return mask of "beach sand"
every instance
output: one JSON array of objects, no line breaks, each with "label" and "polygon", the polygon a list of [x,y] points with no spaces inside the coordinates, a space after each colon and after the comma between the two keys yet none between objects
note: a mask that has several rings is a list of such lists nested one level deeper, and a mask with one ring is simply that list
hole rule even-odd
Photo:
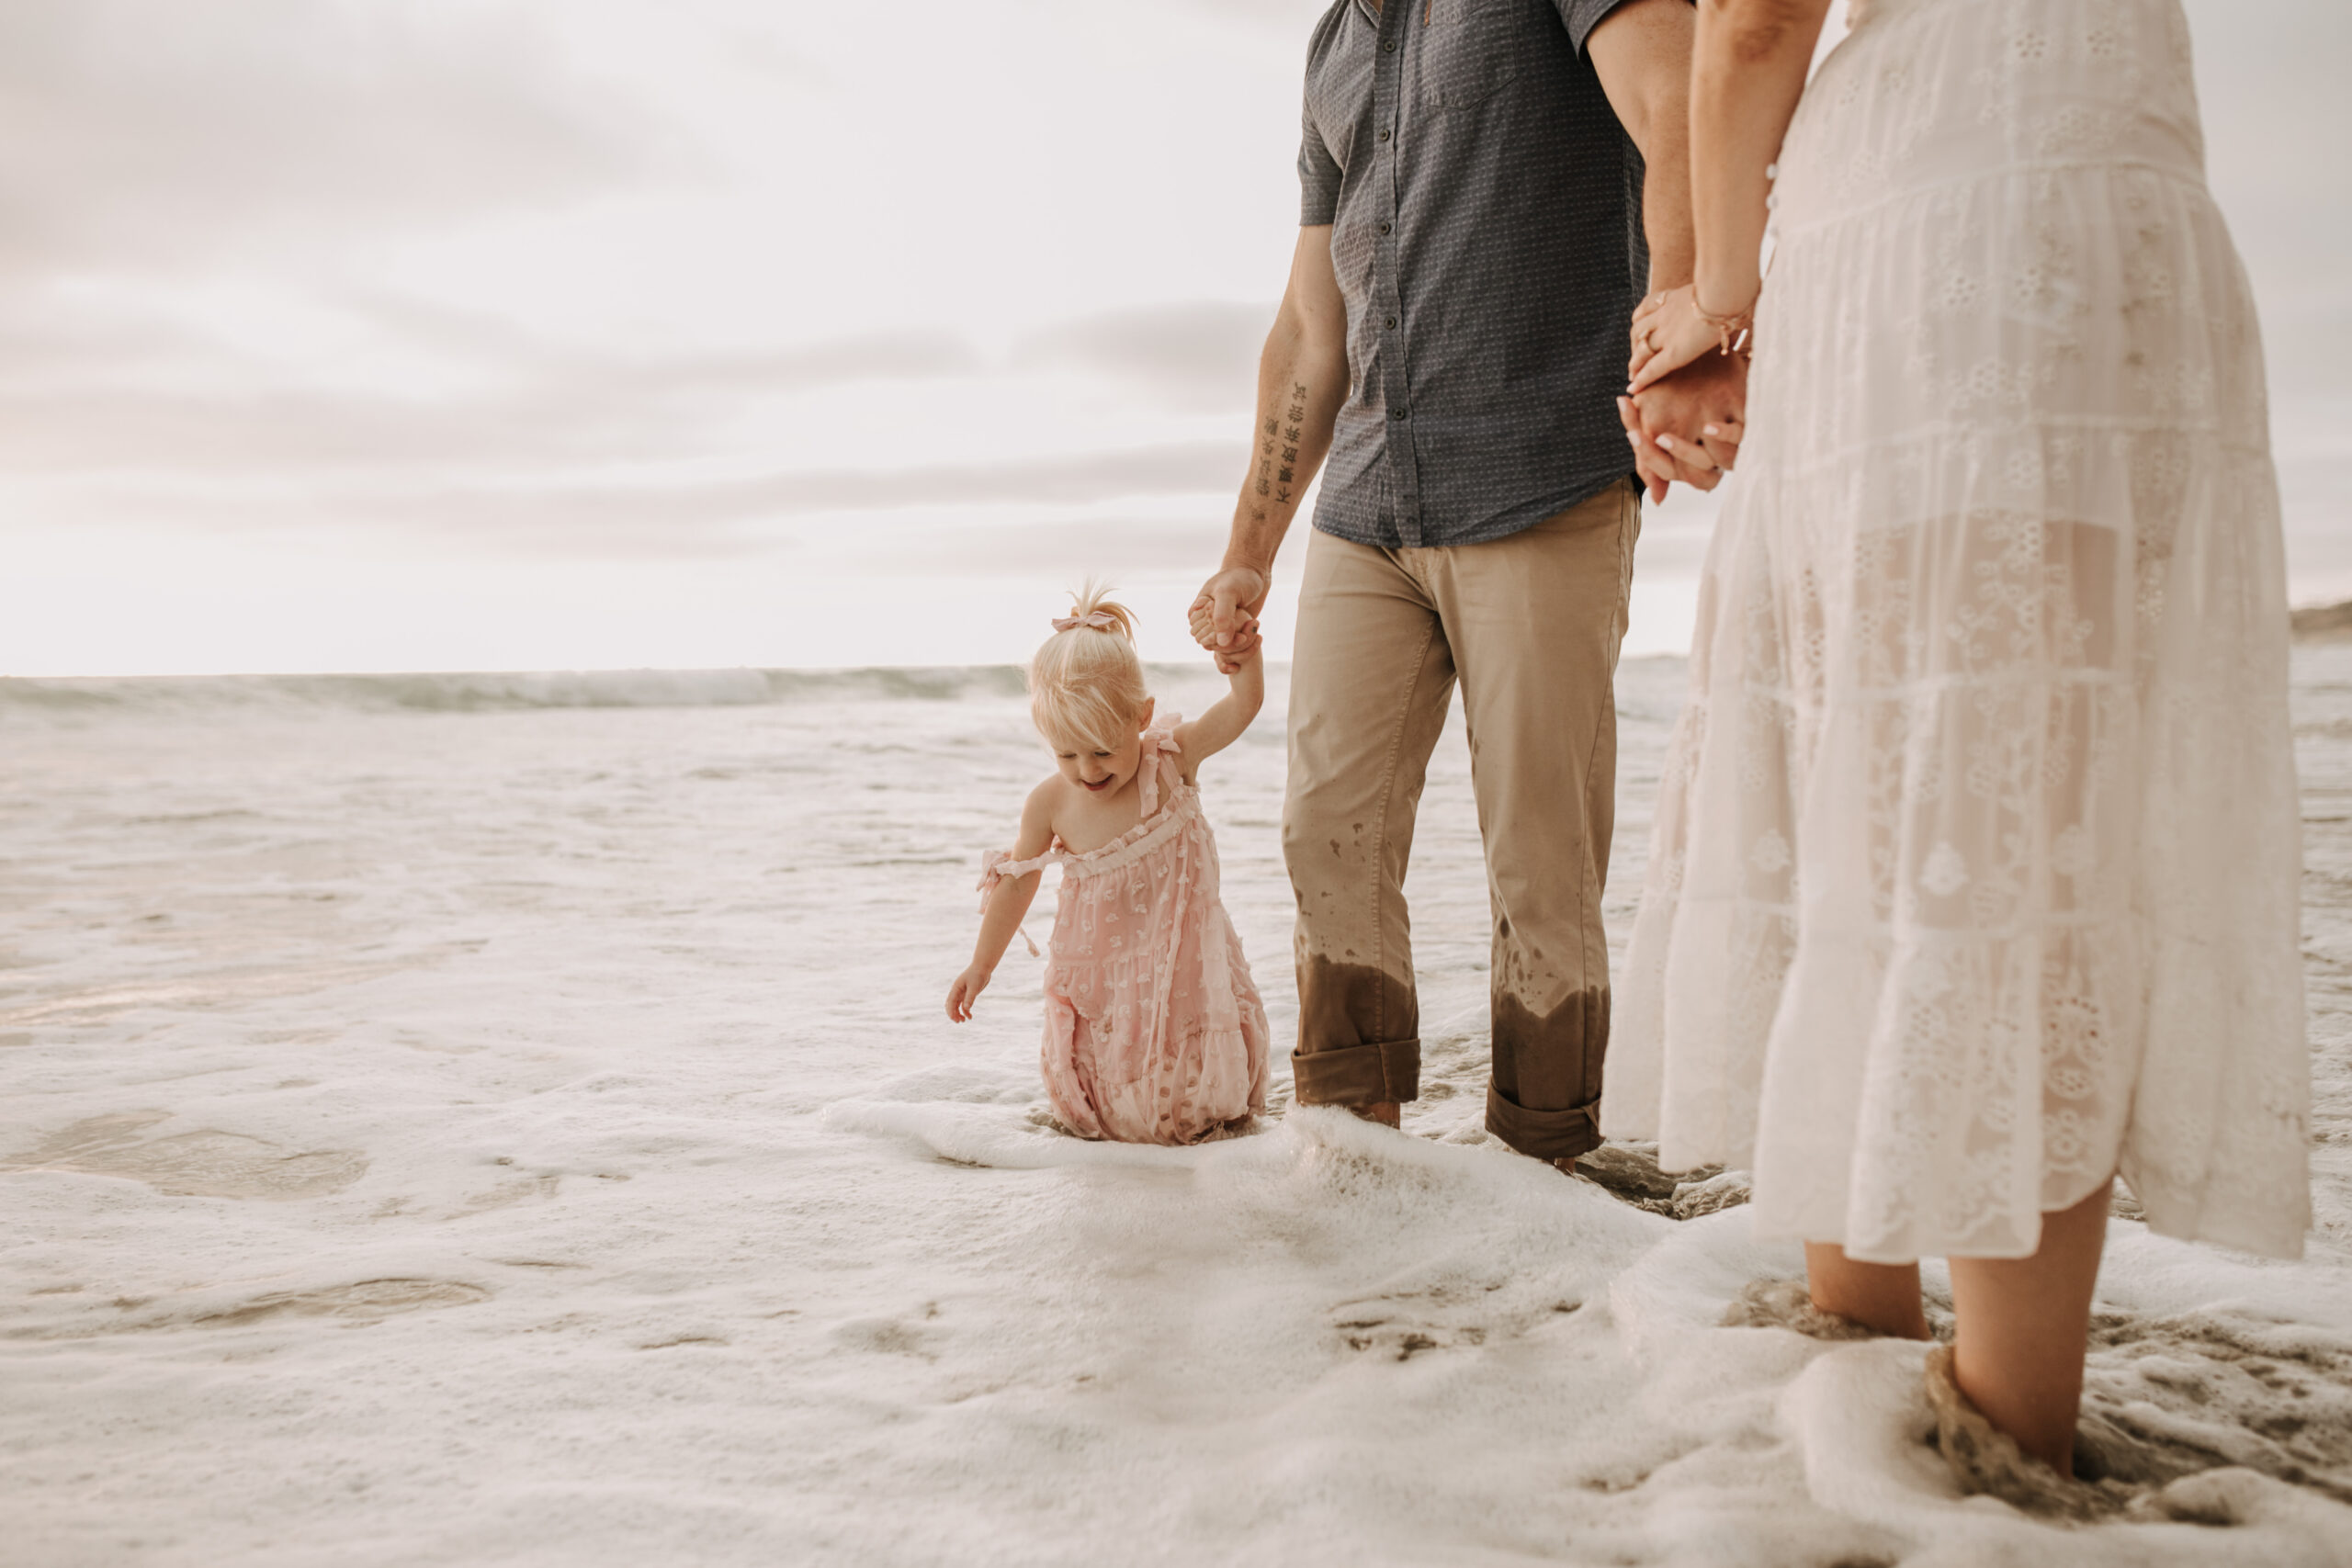
[{"label": "beach sand", "polygon": [[[1483,1135],[1486,899],[1458,724],[1434,764],[1411,881],[1429,1064],[1403,1136],[1285,1102],[1258,1134],[1186,1151],[1082,1144],[1046,1125],[1035,1067],[1039,968],[1015,946],[970,1027],[948,1025],[941,999],[969,949],[978,853],[1004,842],[1044,762],[1011,671],[0,682],[0,1492],[12,1564],[1518,1562],[1658,1564],[2352,1563],[2352,645],[2297,651],[2319,1223],[2304,1262],[2267,1264],[2113,1226],[2091,1368],[2090,1416],[2145,1482],[2135,1513],[2069,1530],[1955,1492],[1926,1438],[1920,1346],[1821,1341],[1780,1326],[1799,1254],[1750,1237],[1736,1172],[1677,1185],[1622,1156],[1610,1190],[1510,1154]],[[1283,762],[1279,681],[1267,717],[1204,778],[1231,908],[1283,1043],[1295,1017],[1277,825]],[[1682,689],[1679,660],[1628,663],[1611,929],[1630,924],[1660,749]],[[1216,684],[1162,671],[1162,706],[1198,710]]]}]

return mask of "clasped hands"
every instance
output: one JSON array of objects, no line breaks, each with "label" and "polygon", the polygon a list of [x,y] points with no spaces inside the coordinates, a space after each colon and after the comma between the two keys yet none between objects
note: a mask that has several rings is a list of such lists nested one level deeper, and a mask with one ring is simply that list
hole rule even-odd
[{"label": "clasped hands", "polygon": [[[1722,353],[1720,333],[1699,313],[1689,287],[1647,297],[1633,320],[1629,391],[1617,401],[1641,478],[1653,501],[1663,501],[1671,481],[1710,491],[1736,464],[1743,431],[1747,363],[1744,355]],[[1227,566],[1208,580],[1189,608],[1189,630],[1224,674],[1233,674],[1261,642],[1259,617],[1271,585],[1268,573],[1250,566]]]},{"label": "clasped hands", "polygon": [[1247,567],[1226,567],[1209,579],[1189,608],[1189,628],[1196,642],[1210,653],[1220,674],[1234,675],[1261,641],[1259,615],[1271,587],[1267,573]]},{"label": "clasped hands", "polygon": [[1645,298],[1632,322],[1628,392],[1617,401],[1641,479],[1653,501],[1663,501],[1672,481],[1710,491],[1736,464],[1744,427],[1747,361],[1743,355],[1721,353],[1721,333],[1701,315],[1688,286]]}]

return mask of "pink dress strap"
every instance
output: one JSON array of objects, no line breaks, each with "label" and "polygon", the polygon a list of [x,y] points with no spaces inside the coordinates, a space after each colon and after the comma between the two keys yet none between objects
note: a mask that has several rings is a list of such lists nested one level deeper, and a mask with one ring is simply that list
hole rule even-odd
[{"label": "pink dress strap", "polygon": [[[1001,883],[1007,878],[1026,875],[1066,859],[1066,852],[1057,845],[1036,857],[1027,860],[1014,860],[1009,851],[999,850],[983,853],[981,875],[978,886],[981,911],[985,913],[990,899]],[[1019,934],[1033,957],[1042,956],[1041,951],[1024,929],[1019,929]]]},{"label": "pink dress strap", "polygon": [[1157,726],[1143,732],[1139,780],[1141,818],[1148,820],[1158,808],[1162,769],[1167,773],[1166,787],[1172,792],[1182,781],[1181,750],[1173,738],[1172,729],[1183,720],[1181,714],[1170,713],[1164,726]]}]

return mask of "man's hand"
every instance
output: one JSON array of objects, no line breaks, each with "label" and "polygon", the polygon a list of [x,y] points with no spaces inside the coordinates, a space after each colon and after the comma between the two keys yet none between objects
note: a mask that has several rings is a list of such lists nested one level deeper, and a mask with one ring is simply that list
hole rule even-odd
[{"label": "man's hand", "polygon": [[1189,626],[1197,642],[1214,655],[1219,671],[1231,676],[1260,644],[1257,617],[1271,589],[1266,573],[1247,567],[1227,567],[1210,578],[1190,608]]},{"label": "man's hand", "polygon": [[1743,356],[1711,353],[1631,397],[1619,399],[1621,417],[1633,439],[1638,469],[1654,500],[1663,498],[1666,479],[1680,480],[1704,491],[1713,489],[1736,464],[1743,434],[1747,362]]}]

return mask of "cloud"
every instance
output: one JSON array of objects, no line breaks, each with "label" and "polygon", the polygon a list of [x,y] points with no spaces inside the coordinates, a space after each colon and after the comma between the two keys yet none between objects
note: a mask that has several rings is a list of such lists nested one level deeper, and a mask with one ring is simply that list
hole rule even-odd
[{"label": "cloud", "polygon": [[[1238,439],[1143,446],[1064,457],[875,469],[791,470],[740,479],[683,478],[666,482],[586,477],[571,481],[514,477],[493,466],[469,478],[443,465],[421,481],[251,488],[173,487],[153,499],[159,513],[175,524],[220,533],[327,527],[379,531],[473,553],[560,554],[579,558],[728,555],[774,549],[782,536],[772,525],[815,515],[1000,505],[1067,506],[1139,497],[1227,493],[1243,464]],[[960,570],[991,558],[992,546],[953,547],[946,533],[922,550],[926,570]],[[139,489],[117,485],[96,491],[105,515],[136,519],[142,504]],[[232,455],[229,478],[254,468]],[[845,538],[841,548],[854,556],[860,542]]]},{"label": "cloud", "polygon": [[[736,352],[626,355],[547,336],[503,317],[394,293],[346,291],[311,302],[352,334],[433,363],[464,389],[405,394],[368,385],[321,386],[187,328],[125,319],[119,310],[62,313],[0,302],[0,475],[15,488],[14,511],[56,526],[114,521],[219,535],[291,529],[316,536],[352,531],[463,552],[637,558],[723,555],[775,548],[775,525],[820,513],[994,505],[1069,506],[1137,496],[1226,492],[1241,468],[1239,439],[1142,443],[997,461],[825,468],[710,478],[714,460],[740,475],[749,453],[729,428],[766,400],[876,382],[970,381],[974,397],[987,397],[991,377],[1049,367],[1157,388],[1164,395],[1228,402],[1246,398],[1264,308],[1194,304],[1091,317],[1044,332],[997,364],[954,333],[911,330]],[[963,570],[993,558],[994,545],[943,554]]]},{"label": "cloud", "polygon": [[1258,29],[1277,31],[1304,39],[1318,17],[1330,8],[1332,0],[1180,0],[1184,8],[1222,20],[1244,24]]},{"label": "cloud", "polygon": [[874,378],[921,378],[969,375],[982,369],[982,359],[967,339],[937,329],[910,328],[737,352],[623,355],[544,336],[499,315],[398,294],[346,294],[338,302],[382,333],[446,357],[543,379],[594,379],[638,394],[727,389],[792,391]]},{"label": "cloud", "polygon": [[179,269],[192,258],[274,232],[347,233],[352,227],[570,197],[678,156],[675,148],[625,99],[565,73],[558,42],[514,21],[459,12],[429,22],[421,9],[310,0],[16,0],[0,9],[0,101],[7,105],[8,135],[0,141],[0,272]]},{"label": "cloud", "polygon": [[983,361],[966,339],[938,330],[883,333],[743,353],[618,354],[543,337],[500,318],[391,296],[371,295],[319,303],[365,342],[428,360],[472,389],[426,396],[313,385],[188,330],[104,314],[70,315],[34,307],[0,308],[0,473],[12,478],[210,480],[244,474],[277,486],[296,480],[335,482],[426,464],[457,476],[484,469],[523,470],[554,462],[679,459],[703,452],[702,432],[747,401],[883,379],[926,379],[978,375]]},{"label": "cloud", "polygon": [[872,568],[899,567],[917,554],[930,573],[1030,576],[1106,570],[1132,581],[1139,575],[1172,571],[1204,571],[1218,558],[1229,532],[1221,515],[1205,511],[1200,520],[1188,523],[1113,516],[1043,523],[965,525],[890,535],[862,554]]},{"label": "cloud", "polygon": [[[923,533],[956,507],[1088,508],[1138,496],[1230,495],[1272,303],[1182,298],[1256,288],[1255,272],[1209,267],[1211,224],[1078,300],[1177,297],[1074,316],[985,355],[973,340],[1033,313],[967,288],[975,254],[1017,254],[1054,279],[1057,252],[1017,203],[952,209],[936,243],[911,243],[875,215],[934,205],[930,181],[973,184],[929,132],[946,131],[959,158],[1052,95],[1011,93],[999,123],[922,104],[892,115],[905,141],[849,135],[843,104],[887,101],[890,52],[847,46],[897,25],[845,13],[833,44],[797,25],[764,41],[733,7],[683,6],[650,27],[637,7],[558,9],[569,0],[18,0],[0,6],[0,475],[15,521],[126,522],[202,536],[266,527],[402,536],[432,550],[640,558],[772,549],[796,518],[858,513],[945,572],[1084,549],[1099,524],[974,525]],[[2352,199],[2332,141],[2330,68],[2352,47],[2352,10],[2332,0],[2267,0],[2246,20],[2213,0],[2191,0],[2219,189],[2264,294],[2278,407],[2307,392],[2340,400],[2352,321],[2338,276]],[[1297,59],[1273,32],[1303,40],[1323,0],[1174,0],[1212,55],[1261,71],[1275,164],[1284,164]],[[867,388],[899,388],[908,465],[785,470],[766,440],[808,412],[852,437],[870,434]],[[2288,441],[2281,453],[2301,516],[2341,516],[2342,455]],[[927,446],[965,452],[979,429],[1007,435],[997,461],[924,464]],[[1684,570],[1697,537],[1658,525],[1645,562]],[[1121,548],[1194,552],[1193,536],[1138,523]],[[602,271],[542,310],[585,243]],[[541,223],[532,216],[618,192],[631,198]],[[1120,36],[1163,40],[1165,21],[1136,13]],[[729,250],[763,232],[789,236],[788,254]],[[695,209],[708,222],[687,242],[664,225]],[[840,270],[794,270],[801,254],[848,259]],[[241,317],[255,299],[300,321]],[[1098,14],[1098,0],[1054,0],[1072,16]],[[680,51],[620,52],[658,37]],[[778,177],[730,185],[744,164]],[[820,120],[833,140],[797,140]]]},{"label": "cloud", "polygon": [[1188,409],[1250,409],[1256,390],[1256,361],[1274,316],[1273,305],[1193,301],[1091,315],[1055,326],[1023,341],[1014,350],[1015,364],[1069,367],[1123,381],[1159,400]]},{"label": "cloud", "polygon": [[2352,58],[2352,9],[2337,0],[2188,0],[2209,176],[2260,298],[2273,393],[2339,397],[2347,386],[2344,367],[2352,361],[2352,305],[2346,301],[2344,254],[2352,247],[2352,168],[2339,153],[2345,119],[2340,80],[2345,61]]},{"label": "cloud", "polygon": [[987,465],[943,465],[888,470],[786,473],[729,489],[716,486],[704,496],[705,515],[742,517],[949,504],[1061,504],[1091,502],[1130,496],[1215,492],[1234,488],[1245,466],[1247,446],[1238,433],[1234,439],[1153,445],[1067,457],[1042,458]]}]

